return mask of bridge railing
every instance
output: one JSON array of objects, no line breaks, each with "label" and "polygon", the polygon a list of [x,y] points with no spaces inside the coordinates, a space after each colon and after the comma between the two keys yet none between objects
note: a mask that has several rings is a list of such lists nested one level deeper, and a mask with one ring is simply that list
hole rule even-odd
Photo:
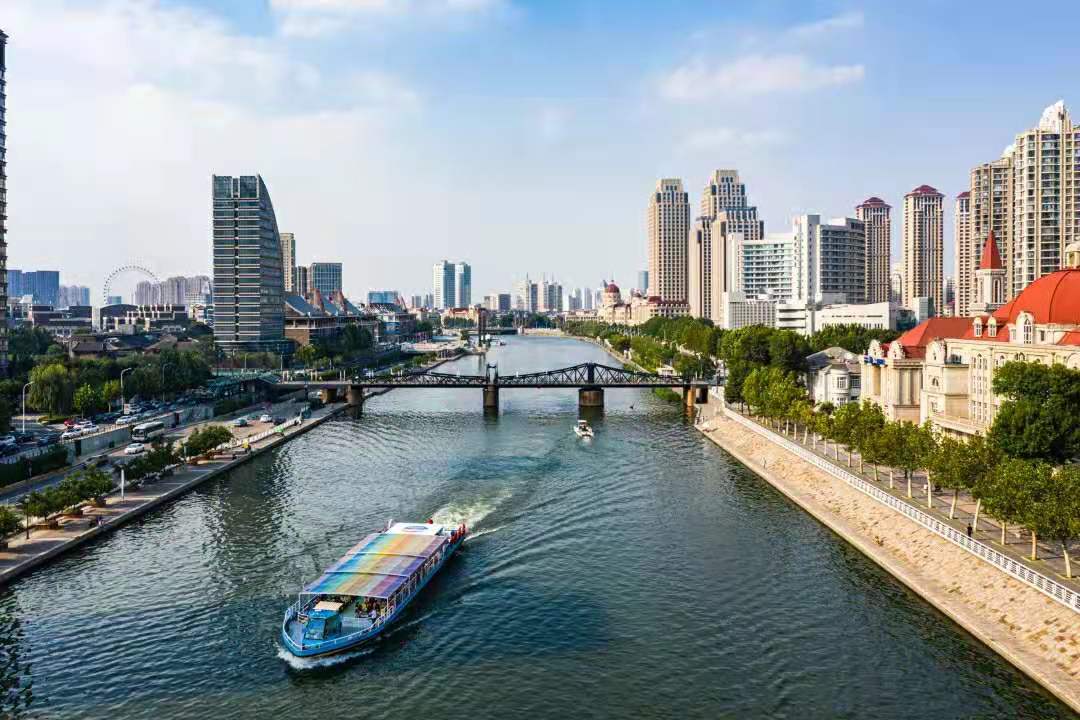
[{"label": "bridge railing", "polygon": [[724,412],[726,416],[795,454],[801,459],[823,470],[884,505],[912,520],[928,530],[956,545],[1025,584],[1038,590],[1066,607],[1080,614],[1080,593],[1026,566],[1022,563],[965,534],[947,524],[819,456],[787,438],[768,429],[724,405]]}]

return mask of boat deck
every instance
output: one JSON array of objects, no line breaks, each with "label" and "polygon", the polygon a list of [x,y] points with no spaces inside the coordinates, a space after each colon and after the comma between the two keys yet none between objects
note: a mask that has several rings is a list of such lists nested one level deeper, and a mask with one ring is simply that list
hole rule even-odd
[{"label": "boat deck", "polygon": [[[321,642],[336,640],[342,637],[365,631],[371,629],[375,623],[368,617],[356,617],[356,609],[359,599],[354,597],[340,612],[341,618],[341,633],[331,638],[327,638],[323,641],[306,640],[306,645],[313,646]],[[294,617],[286,624],[286,631],[290,639],[297,645],[302,645],[303,625]]]}]

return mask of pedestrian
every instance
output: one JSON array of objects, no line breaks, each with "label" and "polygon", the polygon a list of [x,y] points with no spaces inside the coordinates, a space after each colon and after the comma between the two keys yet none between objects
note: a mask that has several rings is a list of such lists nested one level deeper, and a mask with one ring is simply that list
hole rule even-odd
[{"label": "pedestrian", "polygon": [[973,535],[973,529],[972,525],[968,522],[966,529],[966,534],[970,539]]}]

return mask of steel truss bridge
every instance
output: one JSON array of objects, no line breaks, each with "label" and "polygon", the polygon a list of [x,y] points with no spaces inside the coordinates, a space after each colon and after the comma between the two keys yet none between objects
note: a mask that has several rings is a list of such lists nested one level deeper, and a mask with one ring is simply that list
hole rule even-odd
[{"label": "steel truss bridge", "polygon": [[539,372],[508,375],[500,375],[496,366],[490,364],[485,375],[468,375],[424,371],[363,377],[359,376],[342,380],[279,383],[277,387],[284,389],[316,388],[322,390],[327,401],[335,400],[338,392],[345,391],[350,404],[362,406],[365,390],[400,388],[470,388],[483,390],[485,410],[497,411],[499,390],[503,389],[526,388],[575,388],[579,390],[579,404],[583,407],[602,407],[604,388],[662,388],[681,389],[688,404],[703,401],[708,385],[707,381],[641,372],[590,362],[564,368]]}]

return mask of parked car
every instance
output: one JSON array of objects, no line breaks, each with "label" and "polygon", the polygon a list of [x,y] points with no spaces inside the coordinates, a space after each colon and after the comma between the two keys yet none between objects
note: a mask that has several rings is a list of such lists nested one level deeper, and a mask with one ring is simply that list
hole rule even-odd
[{"label": "parked car", "polygon": [[17,445],[15,435],[6,435],[0,436],[0,448],[9,447],[13,447]]},{"label": "parked car", "polygon": [[84,434],[83,430],[74,428],[61,433],[61,440],[71,440],[80,437]]},{"label": "parked car", "polygon": [[282,416],[274,416],[273,421],[274,424],[277,425],[281,424],[285,422],[285,418]]},{"label": "parked car", "polygon": [[125,426],[137,422],[138,418],[136,415],[123,415],[116,420],[116,424],[120,426]]},{"label": "parked car", "polygon": [[17,444],[26,445],[38,444],[38,437],[31,433],[18,433],[15,435]]},{"label": "parked car", "polygon": [[38,445],[43,447],[55,444],[61,440],[61,434],[56,432],[49,432],[38,436],[37,443]]},{"label": "parked car", "polygon": [[247,418],[243,417],[234,419],[231,424],[235,427],[246,427],[248,424]]},{"label": "parked car", "polygon": [[74,427],[79,420],[75,418],[69,418],[63,421],[63,425],[68,428]]},{"label": "parked car", "polygon": [[274,418],[269,414],[264,413],[259,417],[259,422],[264,423],[270,423],[274,422]]},{"label": "parked car", "polygon": [[143,453],[145,450],[145,445],[141,443],[130,443],[124,450],[124,455],[137,455]]},{"label": "parked car", "polygon": [[87,422],[80,423],[75,426],[75,430],[76,429],[82,430],[86,434],[96,432],[100,429],[97,425],[89,421],[85,421]]}]

